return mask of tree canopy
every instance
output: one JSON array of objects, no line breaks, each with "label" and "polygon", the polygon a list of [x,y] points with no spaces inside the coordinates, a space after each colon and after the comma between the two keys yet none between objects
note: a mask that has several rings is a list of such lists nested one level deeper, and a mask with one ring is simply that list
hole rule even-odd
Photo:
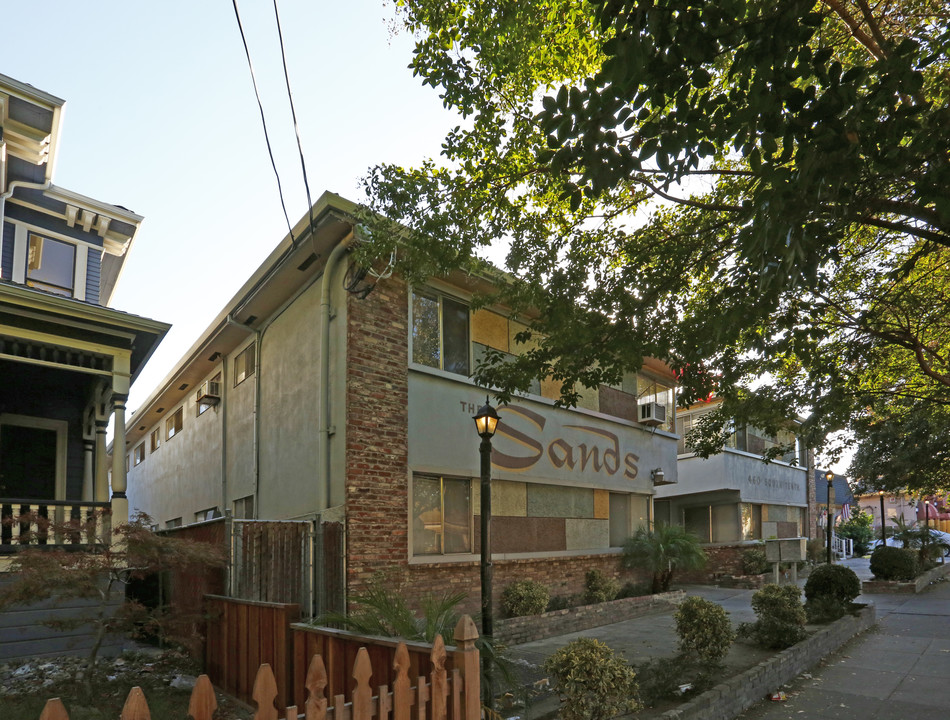
[{"label": "tree canopy", "polygon": [[[721,412],[767,430],[805,409],[809,414],[802,429],[813,446],[834,429],[851,428],[862,443],[886,420],[899,427],[909,412],[939,427],[950,404],[950,117],[950,12],[941,0],[827,1],[573,0],[398,0],[399,17],[418,40],[411,67],[467,120],[445,138],[441,161],[425,160],[416,169],[378,165],[365,180],[374,241],[360,250],[367,257],[399,247],[399,268],[411,282],[459,268],[478,271],[485,247],[506,241],[508,281],[497,292],[514,310],[534,310],[518,360],[482,366],[475,376],[505,399],[539,375],[561,380],[563,403],[572,404],[579,387],[614,382],[649,355],[667,360],[680,374],[685,404],[717,391],[725,400]],[[870,461],[859,468],[864,476],[894,488],[911,477]]]}]

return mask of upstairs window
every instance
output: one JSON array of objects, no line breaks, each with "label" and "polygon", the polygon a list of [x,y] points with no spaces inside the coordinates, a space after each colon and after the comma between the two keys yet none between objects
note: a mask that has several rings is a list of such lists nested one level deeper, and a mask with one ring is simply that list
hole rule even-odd
[{"label": "upstairs window", "polygon": [[256,342],[253,342],[234,358],[234,385],[235,387],[254,374],[256,363]]},{"label": "upstairs window", "polygon": [[414,291],[412,299],[412,362],[421,365],[465,376],[470,376],[470,312],[468,306],[452,298],[430,291]]},{"label": "upstairs window", "polygon": [[150,435],[150,452],[154,453],[157,449],[158,450],[161,444],[161,433],[159,428],[155,428]]},{"label": "upstairs window", "polygon": [[179,407],[166,421],[166,439],[170,439],[177,434],[180,433],[183,427],[183,408]]},{"label": "upstairs window", "polygon": [[143,442],[134,448],[133,453],[133,465],[136,466],[140,464],[144,461],[145,455],[145,446]]},{"label": "upstairs window", "polygon": [[28,286],[69,297],[73,297],[76,254],[76,247],[69,243],[31,233],[28,242],[26,280]]}]

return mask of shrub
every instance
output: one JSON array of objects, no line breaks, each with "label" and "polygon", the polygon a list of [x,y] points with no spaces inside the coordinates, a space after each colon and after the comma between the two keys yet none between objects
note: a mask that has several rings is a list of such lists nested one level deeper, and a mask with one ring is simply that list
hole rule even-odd
[{"label": "shrub", "polygon": [[610,601],[615,599],[619,591],[619,584],[615,579],[608,577],[601,571],[597,569],[591,569],[586,573],[585,580],[585,586],[584,601],[588,604],[592,604]]},{"label": "shrub", "polygon": [[592,638],[580,638],[572,641],[549,657],[543,665],[544,671],[550,674],[554,682],[554,690],[562,700],[561,717],[565,720],[606,720],[620,714],[631,713],[641,708],[635,670],[604,643]]},{"label": "shrub", "polygon": [[541,614],[547,609],[550,597],[548,588],[537,581],[527,579],[514,582],[505,587],[501,598],[503,609],[508,617],[516,617]]},{"label": "shrub", "polygon": [[870,568],[875,578],[882,580],[910,581],[916,577],[919,571],[919,565],[916,553],[908,549],[884,546],[880,546],[873,551],[870,561]]},{"label": "shrub", "polygon": [[704,660],[711,662],[719,662],[727,654],[735,636],[727,613],[720,605],[699,597],[692,596],[686,598],[680,605],[674,615],[680,651],[694,653]]},{"label": "shrub", "polygon": [[766,648],[782,649],[790,646],[805,638],[806,634],[804,627],[806,619],[806,615],[800,599],[800,589],[795,585],[780,586],[773,584],[768,584],[752,596],[752,607],[756,614],[757,622],[740,624],[739,634],[750,638],[758,644]]},{"label": "shrub", "polygon": [[761,574],[769,570],[769,566],[764,549],[758,547],[752,548],[745,551],[742,556],[742,570],[745,575],[754,575]]},{"label": "shrub", "polygon": [[839,603],[844,608],[854,600],[861,592],[861,583],[854,571],[842,565],[822,564],[815,568],[811,573],[805,584],[804,589],[806,600],[811,600],[819,598],[830,598]]}]

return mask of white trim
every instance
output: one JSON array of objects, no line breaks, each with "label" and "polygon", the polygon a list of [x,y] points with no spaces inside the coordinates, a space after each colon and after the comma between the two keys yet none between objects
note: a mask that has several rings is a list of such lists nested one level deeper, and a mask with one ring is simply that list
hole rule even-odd
[{"label": "white trim", "polygon": [[[78,238],[63,234],[53,230],[18,219],[8,217],[4,219],[18,227],[22,226],[27,229],[27,232],[32,232],[47,237],[76,245],[81,245],[93,248],[100,251],[104,251],[104,245],[100,245]],[[15,200],[11,199],[7,202],[25,207],[39,210],[40,208]],[[25,262],[25,249],[24,251],[24,264]]]},{"label": "white trim", "polygon": [[76,245],[76,251],[74,267],[74,277],[73,298],[82,301],[86,301],[88,251],[88,247],[84,244]]},{"label": "white trim", "polygon": [[26,225],[14,222],[14,241],[13,264],[11,279],[14,282],[25,286],[28,239],[29,230]]},{"label": "white trim", "polygon": [[9,425],[39,429],[52,430],[57,433],[56,446],[55,493],[54,500],[66,500],[66,460],[68,429],[68,421],[58,420],[13,414],[0,414],[0,426]]}]

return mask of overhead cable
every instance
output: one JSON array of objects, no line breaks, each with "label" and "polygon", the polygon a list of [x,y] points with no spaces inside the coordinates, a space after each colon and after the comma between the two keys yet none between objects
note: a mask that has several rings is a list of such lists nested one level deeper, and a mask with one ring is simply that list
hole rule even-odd
[{"label": "overhead cable", "polygon": [[[265,116],[247,43],[236,0],[231,0],[241,37],[250,72],[255,95],[259,109],[266,143],[270,159],[276,178],[281,204],[292,243],[296,245],[285,202],[280,179],[268,134]],[[309,191],[308,193],[308,205],[309,203]]]}]

